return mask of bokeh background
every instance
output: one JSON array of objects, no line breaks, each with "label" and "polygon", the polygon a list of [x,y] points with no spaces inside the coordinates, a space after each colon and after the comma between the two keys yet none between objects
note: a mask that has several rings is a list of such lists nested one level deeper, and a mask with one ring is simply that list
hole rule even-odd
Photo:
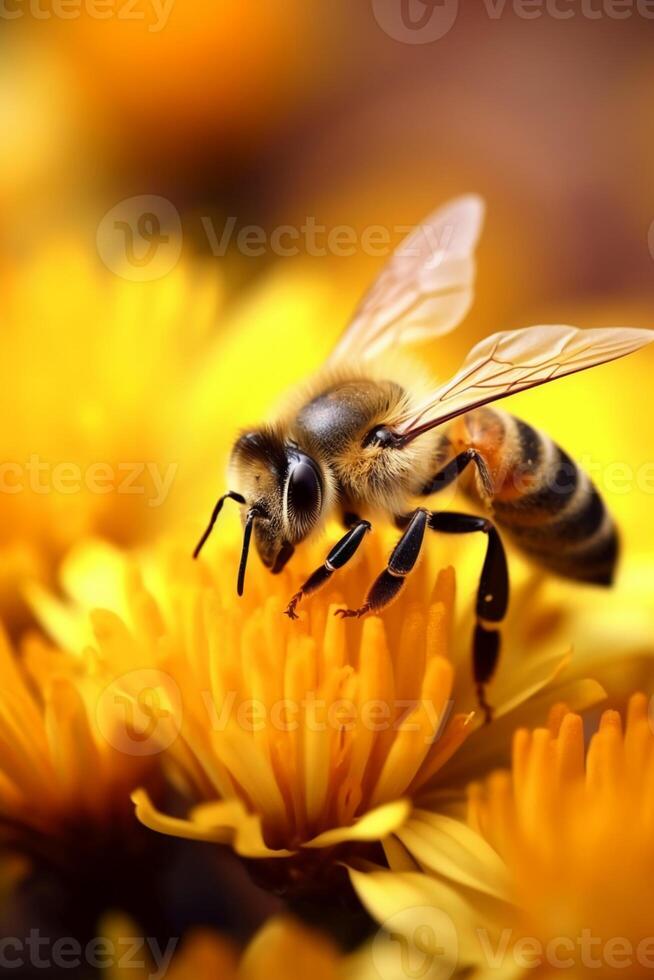
[{"label": "bokeh background", "polygon": [[[0,255],[2,459],[9,461],[0,498],[1,589],[5,618],[21,629],[29,620],[22,584],[36,575],[53,583],[58,562],[81,533],[99,534],[124,546],[148,541],[175,518],[194,532],[222,482],[224,455],[236,425],[243,424],[242,393],[261,412],[284,385],[319,363],[359,295],[406,229],[449,195],[475,189],[489,200],[488,224],[480,252],[478,298],[462,329],[426,355],[439,374],[452,370],[471,342],[494,330],[541,322],[652,326],[653,263],[650,228],[654,218],[651,41],[654,28],[644,5],[615,12],[610,4],[530,6],[459,3],[410,5],[407,29],[399,0],[247,3],[229,0],[104,5],[7,0],[0,18]],[[648,550],[653,540],[654,445],[649,387],[654,355],[646,351],[633,359],[516,399],[513,408],[547,429],[578,457],[589,461],[625,526],[630,546]],[[86,473],[95,462],[111,467],[102,493],[88,491]],[[150,462],[172,476],[161,501],[144,464]],[[129,462],[142,465],[131,492],[120,490]],[[77,466],[66,484],[51,476],[58,462]],[[306,222],[322,230],[310,241]]]},{"label": "bokeh background", "polygon": [[[95,537],[136,551],[174,533],[193,545],[224,482],[225,458],[237,429],[263,416],[285,388],[319,365],[364,289],[407,230],[448,197],[475,190],[488,200],[488,222],[481,246],[476,304],[460,330],[422,354],[437,376],[453,372],[471,344],[492,331],[540,323],[654,327],[654,137],[652,115],[654,22],[646,5],[601,2],[532,4],[409,0],[266,0],[0,0],[0,616],[15,639],[36,628],[33,597],[66,590],[66,571],[81,543]],[[624,631],[636,615],[644,633],[651,616],[654,481],[653,350],[634,357],[520,396],[511,408],[548,432],[590,469],[623,528],[625,557],[620,585],[635,601],[613,628]],[[599,607],[598,593],[588,589],[582,613],[591,622]],[[217,917],[238,933],[226,910]],[[252,921],[264,917],[249,898]]]}]

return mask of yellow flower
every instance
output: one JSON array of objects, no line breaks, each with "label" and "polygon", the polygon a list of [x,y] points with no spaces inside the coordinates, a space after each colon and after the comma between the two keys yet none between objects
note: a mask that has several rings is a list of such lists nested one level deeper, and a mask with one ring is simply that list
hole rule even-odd
[{"label": "yellow flower", "polygon": [[144,780],[151,785],[155,761],[150,756],[125,753],[105,725],[104,736],[96,721],[97,691],[91,665],[71,655],[54,651],[36,639],[26,644],[25,657],[17,659],[4,634],[0,631],[0,672],[3,678],[0,696],[0,842],[33,855],[64,860],[72,853],[77,855],[103,837],[124,836],[134,826],[129,799],[130,791]]},{"label": "yellow flower", "polygon": [[[168,726],[164,758],[175,783],[194,805],[186,819],[157,811],[144,791],[136,794],[138,816],[149,826],[169,834],[230,844],[244,858],[290,858],[287,862],[260,862],[259,870],[276,887],[305,883],[304,873],[320,865],[331,875],[334,857],[365,852],[403,825],[415,805],[440,805],[440,796],[484,771],[502,755],[508,732],[528,708],[532,717],[542,717],[562,689],[575,705],[582,708],[602,697],[600,686],[584,680],[566,684],[566,653],[535,644],[530,656],[515,640],[529,595],[518,588],[505,639],[505,657],[489,692],[498,721],[485,728],[478,713],[470,662],[472,603],[477,579],[465,579],[463,608],[455,621],[455,577],[451,567],[438,573],[439,553],[433,550],[407,582],[406,589],[382,617],[347,623],[332,615],[338,604],[357,602],[384,564],[391,545],[391,533],[372,532],[359,563],[335,580],[337,592],[327,588],[304,605],[297,623],[281,615],[292,593],[324,557],[325,542],[308,542],[279,577],[252,561],[244,598],[238,599],[234,585],[241,539],[235,515],[230,515],[213,543],[213,561],[193,562],[177,549],[145,566],[147,590],[132,572],[123,605],[110,600],[111,587],[103,586],[108,605],[121,611],[93,613],[98,661],[138,703],[140,688],[155,689],[158,715]],[[93,592],[93,557],[78,558],[85,599]],[[69,624],[52,603],[41,607],[51,626],[65,634]],[[141,722],[157,739],[161,735],[145,711]],[[68,587],[74,590],[75,575],[68,571]]]},{"label": "yellow flower", "polygon": [[[251,417],[263,414],[282,386],[297,382],[321,354],[315,331],[332,303],[329,286],[300,268],[285,267],[248,290],[247,299],[224,316],[222,280],[218,263],[200,263],[185,257],[163,279],[139,283],[110,273],[74,239],[43,243],[24,263],[14,263],[3,279],[3,327],[0,339],[0,410],[5,420],[0,478],[0,617],[14,633],[30,619],[21,598],[25,583],[34,580],[53,584],[61,557],[84,537],[98,534],[124,547],[139,548],[209,508],[236,428],[241,424],[243,379],[248,377]],[[271,373],[267,355],[279,345],[294,352]],[[320,343],[329,345],[329,331]]]},{"label": "yellow flower", "polygon": [[428,826],[430,818],[416,815],[401,837],[406,850],[396,852],[395,896],[382,883],[388,872],[352,873],[364,902],[377,917],[402,930],[409,941],[433,914],[435,922],[449,921],[456,939],[450,943],[449,952],[458,947],[458,966],[479,969],[475,976],[515,977],[533,975],[553,978],[568,970],[574,977],[619,975],[648,976],[654,966],[654,932],[651,915],[654,898],[654,733],[645,695],[637,694],[630,699],[625,723],[615,710],[605,711],[585,753],[582,718],[560,706],[551,714],[549,727],[515,732],[512,772],[498,771],[482,783],[472,784],[469,791],[469,826],[454,821]]},{"label": "yellow flower", "polygon": [[[180,266],[164,280],[151,283],[128,282],[100,268],[75,244],[60,242],[45,246],[27,264],[14,268],[5,283],[1,351],[3,370],[0,403],[4,417],[13,423],[4,427],[0,504],[2,511],[0,545],[7,574],[0,597],[7,621],[17,620],[16,589],[29,574],[45,578],[72,543],[87,533],[104,533],[123,544],[138,544],[158,530],[180,462],[173,434],[183,412],[184,393],[192,373],[202,361],[217,308],[218,290],[207,276]],[[26,385],[25,370],[34,381]]]}]

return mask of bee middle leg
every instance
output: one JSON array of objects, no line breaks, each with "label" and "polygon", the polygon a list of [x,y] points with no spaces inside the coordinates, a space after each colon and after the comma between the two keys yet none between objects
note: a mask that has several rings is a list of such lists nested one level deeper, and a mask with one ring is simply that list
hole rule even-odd
[{"label": "bee middle leg", "polygon": [[333,546],[323,564],[313,572],[291,599],[285,611],[289,618],[298,619],[295,609],[303,597],[309,595],[324,586],[334,573],[345,565],[353,557],[367,532],[371,530],[371,526],[368,521],[357,518],[352,515],[346,515],[346,519],[351,516],[354,521],[344,536]]},{"label": "bee middle leg", "polygon": [[345,617],[359,617],[371,612],[379,612],[398,595],[406,577],[416,564],[423,542],[426,529],[452,534],[483,532],[487,537],[487,547],[477,592],[476,609],[477,621],[473,637],[473,670],[478,701],[488,723],[492,718],[492,709],[486,700],[485,689],[493,675],[499,658],[500,648],[499,625],[506,615],[509,595],[508,569],[505,552],[500,536],[490,520],[461,513],[429,511],[419,508],[412,514],[397,521],[406,528],[389,558],[388,566],[375,581],[369,591],[363,606],[356,610],[340,609],[336,613]]}]

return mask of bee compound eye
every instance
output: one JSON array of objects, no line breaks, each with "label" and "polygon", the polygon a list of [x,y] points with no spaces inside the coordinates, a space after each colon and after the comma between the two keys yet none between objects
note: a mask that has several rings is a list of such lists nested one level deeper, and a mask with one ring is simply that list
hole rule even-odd
[{"label": "bee compound eye", "polygon": [[307,457],[300,457],[290,471],[288,487],[288,502],[289,512],[297,519],[303,522],[309,522],[316,519],[320,512],[322,501],[322,483],[315,464]]}]

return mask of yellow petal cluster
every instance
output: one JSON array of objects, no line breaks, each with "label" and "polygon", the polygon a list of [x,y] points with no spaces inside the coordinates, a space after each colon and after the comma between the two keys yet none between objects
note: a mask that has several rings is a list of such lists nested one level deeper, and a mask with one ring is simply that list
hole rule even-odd
[{"label": "yellow petal cluster", "polygon": [[451,975],[473,970],[476,977],[521,978],[535,975],[553,980],[563,975],[578,978],[618,976],[646,977],[654,967],[654,934],[651,911],[654,900],[654,732],[648,698],[639,693],[631,697],[624,720],[615,710],[606,710],[586,749],[582,717],[560,705],[552,709],[548,727],[515,731],[512,770],[497,772],[468,789],[468,823],[430,812],[416,812],[386,847],[391,869],[351,867],[352,882],[371,913],[390,930],[402,936],[408,958]]},{"label": "yellow petal cluster", "polygon": [[[110,832],[114,834],[133,825],[128,799],[130,790],[144,781],[150,782],[154,764],[153,758],[122,752],[106,727],[107,738],[102,734],[95,711],[98,690],[91,665],[71,655],[54,651],[39,641],[27,643],[24,657],[17,658],[4,634],[0,631],[0,672],[3,678],[0,702],[0,839],[4,844],[32,852],[38,841],[51,840],[56,851],[64,839],[75,846],[75,834],[83,827],[85,834]],[[59,851],[59,859],[65,858],[65,852]]]},{"label": "yellow petal cluster", "polygon": [[[324,558],[325,541],[307,543],[279,576],[271,576],[253,555],[243,598],[237,598],[235,585],[240,539],[234,514],[226,517],[204,560],[195,563],[176,546],[164,551],[141,573],[128,573],[125,602],[92,614],[95,633],[93,659],[101,665],[106,686],[101,692],[103,725],[124,726],[125,696],[133,701],[136,723],[188,803],[187,815],[156,808],[145,790],[134,793],[139,819],[151,828],[172,835],[229,844],[244,858],[300,857],[312,866],[317,855],[347,844],[358,854],[400,829],[416,807],[441,808],[445,796],[502,754],[503,740],[527,710],[540,717],[563,684],[570,700],[579,708],[597,700],[602,691],[590,681],[563,681],[566,659],[545,646],[530,659],[523,657],[519,608],[507,629],[503,666],[490,692],[498,721],[487,729],[477,709],[470,660],[472,588],[468,584],[461,611],[456,611],[454,570],[438,569],[439,553],[432,550],[409,580],[399,598],[381,617],[347,622],[332,614],[340,605],[357,605],[385,563],[394,537],[380,529],[369,536],[360,559],[319,594],[302,604],[298,622],[282,615],[290,596]],[[50,604],[42,607],[50,622],[62,627]],[[88,591],[89,561],[79,560]],[[133,731],[118,741],[129,752]],[[114,701],[121,710],[108,718]],[[107,688],[119,695],[108,699]]]},{"label": "yellow petal cluster", "polygon": [[535,948],[543,950],[544,970],[554,976],[564,960],[581,977],[628,970],[630,976],[646,975],[654,966],[654,931],[651,914],[654,899],[654,730],[646,696],[637,693],[631,697],[624,721],[617,711],[605,711],[585,753],[582,718],[570,713],[552,720],[553,729],[520,730],[515,734],[512,773],[499,773],[470,791],[470,821],[503,857],[509,871],[512,901],[518,910],[514,942],[525,936],[536,939]]},{"label": "yellow petal cluster", "polygon": [[[424,789],[474,728],[470,712],[457,714],[452,702],[454,670],[450,655],[455,576],[450,568],[436,575],[430,585],[427,563],[383,622],[374,616],[356,625],[333,615],[346,599],[364,591],[385,560],[383,535],[356,569],[332,589],[306,603],[299,621],[290,621],[282,612],[301,579],[321,560],[321,545],[311,546],[280,577],[273,577],[254,560],[250,566],[245,598],[236,597],[234,577],[238,559],[237,542],[219,546],[219,560],[213,569],[178,557],[172,564],[157,613],[141,617],[132,631],[116,619],[103,617],[97,653],[103,662],[114,662],[128,644],[133,665],[150,663],[148,651],[159,650],[158,669],[171,678],[179,691],[179,735],[165,754],[199,803],[185,821],[156,812],[144,794],[137,794],[139,818],[159,831],[231,843],[246,856],[283,855],[302,849],[332,847],[346,840],[377,841],[406,818],[411,800]],[[154,608],[152,597],[133,579],[131,597],[132,608]]]}]

